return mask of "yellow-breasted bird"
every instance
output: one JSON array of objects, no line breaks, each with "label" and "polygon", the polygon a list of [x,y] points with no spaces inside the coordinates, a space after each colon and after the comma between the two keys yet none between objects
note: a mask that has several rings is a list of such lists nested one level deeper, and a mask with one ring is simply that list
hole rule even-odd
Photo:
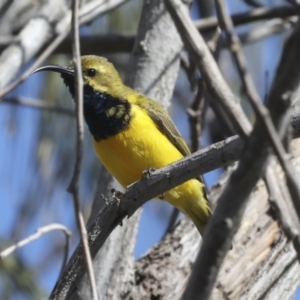
[{"label": "yellow-breasted bird", "polygon": [[[190,154],[189,149],[166,111],[156,102],[124,85],[118,73],[114,67],[106,58],[90,55],[81,57],[84,86],[84,117],[94,140],[94,145],[97,155],[109,172],[125,187],[138,180],[142,177],[142,172],[151,168],[159,169]],[[188,181],[165,193],[164,200],[176,207],[193,221],[201,234],[202,234],[211,212],[209,206],[204,185],[200,177]],[[74,96],[74,69],[72,61],[67,67],[55,66],[43,66],[35,71],[54,71],[60,73],[73,98]]]}]

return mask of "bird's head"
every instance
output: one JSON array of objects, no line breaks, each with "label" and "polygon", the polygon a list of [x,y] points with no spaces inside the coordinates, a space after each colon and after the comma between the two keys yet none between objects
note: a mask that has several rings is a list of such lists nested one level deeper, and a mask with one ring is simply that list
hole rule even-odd
[{"label": "bird's head", "polygon": [[[111,95],[117,97],[121,87],[123,86],[122,82],[118,73],[114,67],[106,58],[98,56],[91,55],[81,56],[83,82],[85,93],[88,93],[92,91],[103,93],[107,93]],[[35,72],[46,71],[52,71],[60,73],[66,85],[69,89],[73,97],[75,92],[74,63],[72,60],[67,67],[52,65],[44,66],[35,70]]]},{"label": "bird's head", "polygon": [[[84,115],[90,131],[96,140],[104,139],[121,131],[128,127],[130,120],[131,105],[127,99],[128,94],[132,93],[130,89],[123,85],[118,73],[112,64],[106,58],[91,55],[81,57],[82,67],[82,73],[84,88]],[[75,93],[75,81],[74,62],[71,61],[67,67],[52,65],[45,66],[38,69],[34,72],[47,71],[59,72],[74,99]]]}]

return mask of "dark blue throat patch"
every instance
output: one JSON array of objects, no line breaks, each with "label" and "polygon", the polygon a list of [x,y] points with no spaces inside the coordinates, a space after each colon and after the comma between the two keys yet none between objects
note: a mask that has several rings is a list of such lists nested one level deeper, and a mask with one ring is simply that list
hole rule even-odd
[{"label": "dark blue throat patch", "polygon": [[[85,85],[84,88],[84,117],[90,131],[94,138],[98,141],[117,134],[129,126],[130,120],[131,105],[128,101],[113,97],[107,93],[95,91],[92,87]],[[72,96],[74,99],[74,77],[66,74],[62,74],[62,77]]]}]

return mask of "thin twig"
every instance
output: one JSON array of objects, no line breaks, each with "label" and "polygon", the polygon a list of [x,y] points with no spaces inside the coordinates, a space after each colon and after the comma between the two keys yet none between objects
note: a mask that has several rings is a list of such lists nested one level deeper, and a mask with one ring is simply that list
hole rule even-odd
[{"label": "thin twig", "polygon": [[20,84],[28,78],[33,72],[43,61],[47,59],[47,58],[55,49],[68,34],[69,32],[69,28],[67,28],[58,35],[50,44],[38,57],[30,67],[21,75],[13,82],[5,88],[0,91],[0,101],[2,101],[1,98],[4,98],[3,97],[14,89]]},{"label": "thin twig", "polygon": [[3,99],[0,103],[16,105],[20,105],[21,106],[39,110],[43,110],[61,114],[72,117],[75,117],[74,111],[70,109],[58,106],[47,102],[43,100],[30,98],[22,97],[8,97]]},{"label": "thin twig", "polygon": [[259,7],[262,7],[262,4],[261,4],[255,0],[244,0],[245,3],[253,7],[257,7],[255,8]]},{"label": "thin twig", "polygon": [[191,105],[187,110],[189,121],[191,137],[191,151],[192,153],[198,150],[199,148],[199,142],[203,128],[201,128],[201,123],[202,119],[204,116],[203,114],[205,101],[204,97],[205,87],[203,82],[200,78],[198,81],[198,90],[194,100]]},{"label": "thin twig", "polygon": [[286,20],[275,19],[264,23],[264,26],[259,26],[258,28],[254,28],[248,32],[238,34],[238,36],[242,44],[247,44],[254,43],[270,36],[271,35],[284,32],[291,28],[297,20],[299,18],[295,17],[291,17],[293,18]]},{"label": "thin twig", "polygon": [[5,258],[13,252],[18,249],[38,239],[44,235],[46,233],[51,232],[49,231],[59,230],[63,232],[65,236],[65,241],[64,252],[61,269],[61,274],[65,267],[67,262],[69,250],[69,245],[70,241],[71,233],[66,227],[60,224],[53,223],[42,227],[38,229],[37,229],[36,233],[33,234],[15,244],[0,252],[0,260]]},{"label": "thin twig", "polygon": [[[282,6],[270,8],[266,7],[257,8],[245,13],[233,14],[232,19],[234,26],[237,26],[247,24],[253,22],[266,20],[273,19],[277,18],[282,19],[288,18],[294,16],[298,16],[299,12],[299,5],[294,7],[288,6]],[[195,26],[203,33],[214,29],[218,26],[218,21],[217,17],[211,17],[209,18],[201,19],[195,22]]]},{"label": "thin twig", "polygon": [[171,233],[174,228],[175,225],[177,221],[178,217],[180,213],[180,212],[177,208],[173,207],[171,215],[169,219],[167,227],[162,237],[162,239],[169,233]]},{"label": "thin twig", "polygon": [[246,137],[250,132],[252,127],[249,121],[245,115],[239,103],[239,99],[234,95],[226,82],[219,69],[217,64],[207,46],[205,42],[193,23],[184,4],[179,0],[165,0],[166,6],[173,20],[184,43],[200,70],[208,90],[212,95],[212,101],[216,101],[228,115],[235,129],[242,137]]},{"label": "thin twig", "polygon": [[[131,52],[133,48],[136,35],[120,34],[104,34],[102,35],[95,35],[81,36],[81,51],[82,55],[90,54],[90,49],[93,49],[93,54],[100,55],[123,52]],[[240,41],[244,44],[248,44],[256,42],[273,34],[280,33],[289,29],[297,21],[297,16],[293,16],[287,19],[273,19],[268,23],[266,22],[263,27],[253,28],[248,32],[239,34]],[[57,54],[69,54],[71,50],[71,40],[67,36],[53,52]],[[6,46],[17,39],[14,37],[7,37],[7,40],[0,40],[0,52]],[[201,24],[205,24],[205,19],[201,19]],[[201,25],[200,30],[201,32]]]},{"label": "thin twig", "polygon": [[87,271],[91,287],[92,300],[98,300],[95,276],[94,273],[87,235],[87,231],[85,225],[82,213],[80,209],[79,188],[79,183],[81,168],[83,152],[84,129],[83,106],[83,84],[81,62],[80,54],[79,31],[78,11],[79,9],[79,0],[73,0],[72,5],[72,26],[73,48],[73,59],[75,74],[75,92],[76,114],[77,143],[76,146],[76,160],[73,175],[68,190],[73,195],[73,202],[77,224],[80,233],[81,241],[83,248],[83,254],[87,268]]},{"label": "thin twig", "polygon": [[242,51],[242,47],[237,35],[233,32],[233,24],[228,11],[224,0],[215,0],[216,6],[221,28],[225,31],[228,42],[237,68],[246,94],[255,112],[258,121],[261,125],[261,127],[265,132],[266,136],[270,143],[286,175],[286,181],[299,219],[300,221],[300,190],[294,175],[293,167],[276,131],[270,116],[269,112],[263,104],[257,91],[250,75],[247,70],[246,59]]}]

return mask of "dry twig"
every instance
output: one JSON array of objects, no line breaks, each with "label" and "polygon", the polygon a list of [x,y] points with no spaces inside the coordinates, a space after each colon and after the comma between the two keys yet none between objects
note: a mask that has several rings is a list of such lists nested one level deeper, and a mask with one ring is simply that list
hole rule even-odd
[{"label": "dry twig", "polygon": [[222,75],[213,57],[199,32],[197,30],[190,17],[186,8],[180,0],[165,0],[166,6],[170,13],[185,45],[197,64],[205,81],[208,91],[213,95],[212,100],[217,102],[227,114],[237,132],[243,137],[247,136],[251,129],[251,124],[244,114],[237,98],[232,92]]},{"label": "dry twig", "polygon": [[76,160],[73,175],[68,190],[73,195],[73,202],[77,224],[80,233],[81,241],[83,248],[83,254],[85,261],[90,282],[93,300],[97,300],[98,298],[95,278],[92,261],[87,236],[87,232],[82,214],[80,208],[79,187],[79,183],[83,151],[84,129],[83,104],[83,83],[80,53],[79,34],[79,23],[78,18],[79,0],[73,0],[72,11],[72,25],[73,47],[73,57],[75,76],[75,93],[76,115],[77,142],[76,147]]},{"label": "dry twig", "polygon": [[[236,14],[232,15],[232,19],[234,26],[237,26],[253,22],[266,20],[273,19],[277,18],[282,19],[288,18],[294,16],[298,16],[299,12],[299,5],[294,7],[288,6],[282,6],[270,8],[266,7],[262,7],[254,9],[248,12]],[[206,31],[215,29],[218,25],[218,21],[217,17],[211,17],[209,18],[201,19],[195,22],[195,26],[204,33]]]},{"label": "dry twig", "polygon": [[205,87],[203,82],[200,78],[198,81],[198,90],[193,102],[187,111],[189,119],[190,128],[191,136],[191,152],[196,152],[199,148],[199,140],[201,136],[201,131],[202,133],[203,129],[201,125],[204,117],[203,111],[204,113],[204,107],[205,101],[204,97]]},{"label": "dry twig", "polygon": [[67,262],[69,250],[69,245],[71,234],[71,232],[64,226],[60,224],[53,223],[42,227],[38,229],[37,229],[36,233],[33,234],[24,239],[17,243],[0,252],[0,260],[3,259],[9,255],[16,250],[38,239],[46,233],[51,232],[49,231],[59,230],[63,232],[65,236],[65,241],[64,252],[60,275],[64,269]]}]

